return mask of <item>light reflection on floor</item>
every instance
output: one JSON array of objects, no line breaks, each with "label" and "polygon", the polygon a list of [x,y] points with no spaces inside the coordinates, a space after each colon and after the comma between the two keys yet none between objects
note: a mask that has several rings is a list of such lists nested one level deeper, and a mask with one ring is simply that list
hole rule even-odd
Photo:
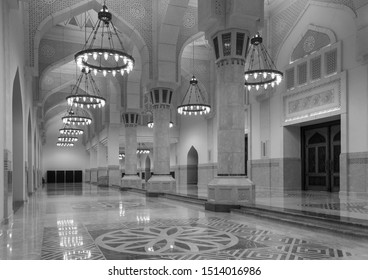
[{"label": "light reflection on floor", "polygon": [[36,192],[25,205],[16,212],[10,223],[0,227],[0,259],[47,259],[70,260],[105,259],[368,259],[368,246],[366,241],[353,239],[341,236],[316,232],[236,214],[207,212],[201,206],[183,203],[161,198],[147,198],[143,195],[85,184],[83,185],[52,185]]}]

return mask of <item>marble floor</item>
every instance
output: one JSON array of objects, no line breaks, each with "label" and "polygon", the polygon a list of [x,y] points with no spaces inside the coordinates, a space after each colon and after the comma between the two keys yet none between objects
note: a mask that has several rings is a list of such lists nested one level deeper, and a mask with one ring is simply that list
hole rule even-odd
[{"label": "marble floor", "polygon": [[100,260],[135,259],[168,259],[172,260],[183,259],[264,259],[291,260],[314,259],[368,259],[368,240],[353,238],[332,233],[319,232],[239,214],[209,212],[204,210],[203,206],[183,203],[163,198],[147,198],[142,194],[127,192],[122,192],[117,189],[103,188],[88,184],[70,185],[53,184],[40,189],[30,197],[29,201],[15,213],[9,224],[0,226],[0,259],[26,259],[59,260],[82,259]]}]

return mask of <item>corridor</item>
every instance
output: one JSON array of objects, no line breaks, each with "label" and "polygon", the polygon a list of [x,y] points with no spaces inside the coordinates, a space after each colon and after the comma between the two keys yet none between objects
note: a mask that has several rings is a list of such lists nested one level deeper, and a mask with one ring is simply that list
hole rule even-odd
[{"label": "corridor", "polygon": [[272,259],[289,260],[312,259],[368,259],[368,245],[366,240],[310,230],[240,214],[218,213],[205,211],[203,206],[175,201],[164,198],[149,198],[141,194],[121,191],[113,188],[102,188],[89,184],[50,184],[34,193],[26,204],[18,210],[8,224],[0,227],[0,259],[17,259],[67,260],[86,259],[90,260],[147,259],[206,259]]}]

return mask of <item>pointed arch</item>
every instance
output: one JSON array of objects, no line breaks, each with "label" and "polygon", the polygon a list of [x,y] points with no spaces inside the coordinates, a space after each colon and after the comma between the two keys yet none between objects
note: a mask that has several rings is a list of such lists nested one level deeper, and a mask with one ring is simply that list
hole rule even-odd
[{"label": "pointed arch", "polygon": [[[92,9],[99,13],[101,7],[101,3],[96,0],[85,0],[78,3],[60,11],[54,13],[50,15],[41,22],[38,27],[35,33],[33,44],[33,53],[35,73],[39,74],[38,57],[40,44],[41,40],[48,31],[54,26],[70,18],[78,15],[84,12]],[[142,83],[149,79],[149,70],[150,64],[149,51],[146,43],[143,38],[140,34],[138,30],[131,25],[118,15],[112,11],[111,12],[113,15],[113,19],[114,23],[119,30],[132,40],[133,43],[137,48],[140,54],[142,62]]]},{"label": "pointed arch", "polygon": [[198,196],[198,152],[192,145],[188,152],[187,157],[187,194],[191,196]]},{"label": "pointed arch", "polygon": [[16,210],[26,199],[24,181],[24,145],[23,141],[24,137],[24,131],[23,104],[21,88],[20,81],[19,69],[18,68],[13,82],[12,103],[12,159],[13,165],[12,184],[13,210]]},{"label": "pointed arch", "polygon": [[32,148],[32,129],[31,112],[29,111],[28,115],[27,128],[28,126],[27,133],[27,156],[26,175],[26,182],[28,195],[30,195],[33,191],[33,167]]},{"label": "pointed arch", "polygon": [[151,175],[151,160],[149,156],[149,155],[146,156],[145,165],[145,180],[146,182],[150,179]]}]

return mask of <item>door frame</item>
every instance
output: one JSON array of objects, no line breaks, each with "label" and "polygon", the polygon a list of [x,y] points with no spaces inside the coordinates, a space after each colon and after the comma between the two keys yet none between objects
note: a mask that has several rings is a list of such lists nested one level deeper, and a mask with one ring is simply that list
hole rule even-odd
[{"label": "door frame", "polygon": [[[305,170],[306,168],[305,163],[306,157],[305,144],[306,146],[305,139],[305,131],[307,130],[316,129],[320,128],[327,127],[329,128],[328,131],[327,148],[329,156],[331,152],[331,146],[330,132],[330,127],[336,125],[340,125],[340,133],[341,131],[341,121],[340,119],[338,120],[331,121],[310,125],[302,126],[300,131],[301,145],[301,161],[302,187],[302,191],[306,191],[306,174]],[[333,187],[332,186],[331,181],[330,183],[329,181],[328,192],[332,192]],[[340,167],[340,172],[341,170],[341,165]],[[328,177],[331,177],[330,174]],[[330,182],[330,178],[329,179]]]}]

